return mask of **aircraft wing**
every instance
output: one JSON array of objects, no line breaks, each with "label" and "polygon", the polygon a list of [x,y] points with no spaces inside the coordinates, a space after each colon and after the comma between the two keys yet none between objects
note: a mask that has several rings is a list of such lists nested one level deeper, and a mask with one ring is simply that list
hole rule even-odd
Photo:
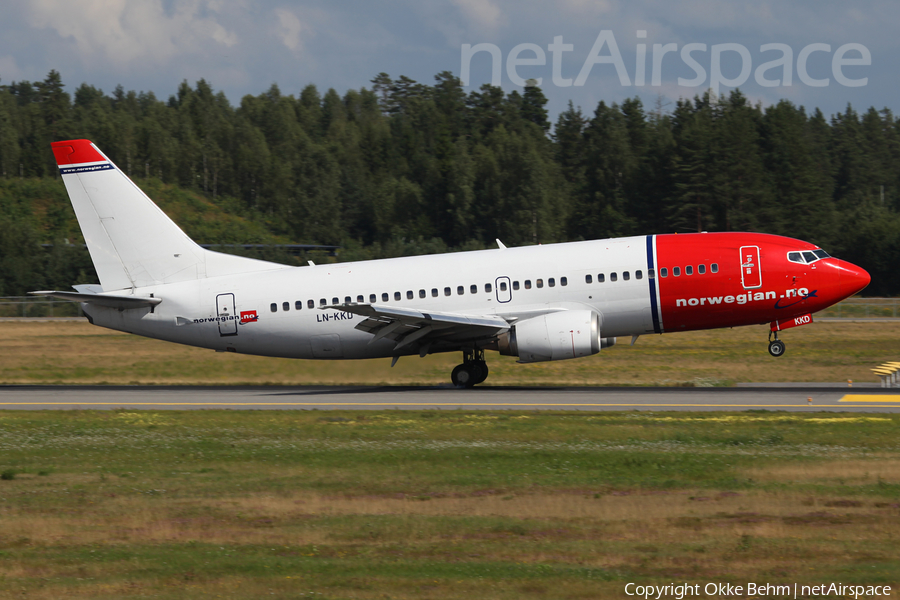
[{"label": "aircraft wing", "polygon": [[140,308],[152,306],[159,304],[162,300],[160,298],[89,293],[60,291],[37,291],[28,293],[31,295],[48,296],[70,301],[85,302],[118,309],[127,309]]},{"label": "aircraft wing", "polygon": [[355,327],[356,329],[374,334],[371,342],[384,338],[397,342],[394,350],[398,351],[414,343],[418,343],[420,354],[425,355],[432,344],[445,342],[453,344],[490,339],[508,330],[511,326],[505,319],[494,315],[470,315],[432,311],[424,312],[402,307],[375,304],[351,303],[325,306],[319,308],[339,310],[367,317]]}]

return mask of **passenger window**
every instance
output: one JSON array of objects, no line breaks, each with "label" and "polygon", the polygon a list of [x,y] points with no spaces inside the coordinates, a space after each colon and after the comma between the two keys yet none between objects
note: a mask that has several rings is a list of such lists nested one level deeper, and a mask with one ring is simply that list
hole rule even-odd
[{"label": "passenger window", "polygon": [[463,295],[464,293],[464,286],[458,286],[457,290],[457,294],[459,295]]},{"label": "passenger window", "polygon": [[668,275],[668,269],[666,268],[661,268],[660,271],[660,275],[662,278],[666,278]]},{"label": "passenger window", "polygon": [[693,273],[693,267],[690,265],[689,265],[685,267],[685,274],[688,275],[692,275]]},{"label": "passenger window", "polygon": [[610,281],[612,282],[616,282],[617,280],[617,273],[613,272],[611,273],[610,274]]},{"label": "passenger window", "polygon": [[701,264],[699,265],[698,266],[698,274],[705,274],[706,270],[706,268],[705,264]]},{"label": "passenger window", "polygon": [[648,270],[648,279],[655,279],[655,274],[656,276],[655,269],[651,268],[650,268]]},{"label": "passenger window", "polygon": [[282,305],[282,310],[285,311],[289,311],[290,309],[290,303],[288,302],[283,302]]},{"label": "passenger window", "polygon": [[592,282],[592,275],[588,274],[585,277],[585,283],[587,284],[591,284]]},{"label": "passenger window", "polygon": [[598,274],[597,279],[598,283],[604,283],[605,281],[605,274]]},{"label": "passenger window", "polygon": [[679,277],[681,273],[680,271],[680,267],[674,267],[673,270],[673,276],[678,277]]},{"label": "passenger window", "polygon": [[549,278],[548,281],[548,286],[551,287],[555,287],[555,278]]},{"label": "passenger window", "polygon": [[624,272],[623,273],[623,280],[626,281],[630,280],[630,272],[626,271]]},{"label": "passenger window", "polygon": [[451,288],[449,287],[445,287],[444,290],[444,295],[446,296],[450,296],[451,294]]},{"label": "passenger window", "polygon": [[560,285],[563,286],[567,286],[567,277],[561,277],[560,280]]},{"label": "passenger window", "polygon": [[295,302],[295,310],[302,310],[303,305],[302,301],[298,301],[300,300],[296,301]]},{"label": "passenger window", "polygon": [[408,290],[406,294],[407,298],[407,299],[412,300],[414,297],[414,293],[412,290]]},{"label": "passenger window", "polygon": [[307,302],[307,306],[309,309],[313,309],[315,306],[314,300],[310,299]]},{"label": "passenger window", "polygon": [[358,295],[357,298],[357,303],[364,303],[364,296],[362,295]]},{"label": "passenger window", "polygon": [[394,300],[396,301],[400,301],[402,296],[401,297],[401,293],[399,291],[395,291],[394,294]]},{"label": "passenger window", "polygon": [[346,296],[344,299],[344,303],[347,304],[351,303],[352,302],[352,298],[350,296]]},{"label": "passenger window", "polygon": [[543,286],[543,279],[537,279],[536,282],[536,287],[538,288],[542,288]]},{"label": "passenger window", "polygon": [[432,288],[431,293],[432,297],[438,297],[438,289],[436,288]]},{"label": "passenger window", "polygon": [[486,283],[484,287],[485,287],[485,292],[487,293],[491,293],[492,291],[492,284],[488,283]]},{"label": "passenger window", "polygon": [[525,280],[524,283],[524,288],[527,289],[531,289],[532,285],[531,280]]},{"label": "passenger window", "polygon": [[385,292],[386,293],[382,293],[382,302],[388,302],[389,300],[389,294]]},{"label": "passenger window", "polygon": [[377,298],[376,294],[370,294],[369,298],[369,302],[373,304],[376,303],[377,299]]},{"label": "passenger window", "polygon": [[637,280],[641,280],[643,277],[642,271],[641,270],[637,270],[635,274]]},{"label": "passenger window", "polygon": [[420,289],[419,292],[419,298],[426,298],[426,292],[424,289]]},{"label": "passenger window", "polygon": [[332,298],[332,304],[335,305],[339,304],[339,300],[337,297],[333,297],[335,298]]},{"label": "passenger window", "polygon": [[272,313],[277,312],[277,303],[272,303],[270,306],[270,309]]},{"label": "passenger window", "polygon": [[499,289],[504,292],[507,291],[507,283],[504,281],[502,281],[499,285]]},{"label": "passenger window", "polygon": [[320,301],[320,306],[324,306],[327,305],[327,301],[325,298],[321,298]]},{"label": "passenger window", "polygon": [[473,294],[477,294],[477,285],[473,284],[471,285],[470,286],[470,293]]},{"label": "passenger window", "polygon": [[718,264],[716,263],[712,263],[711,266],[711,273],[717,273],[718,271]]},{"label": "passenger window", "polygon": [[512,284],[512,289],[515,290],[519,290],[520,288],[520,286],[519,281],[513,281]]}]

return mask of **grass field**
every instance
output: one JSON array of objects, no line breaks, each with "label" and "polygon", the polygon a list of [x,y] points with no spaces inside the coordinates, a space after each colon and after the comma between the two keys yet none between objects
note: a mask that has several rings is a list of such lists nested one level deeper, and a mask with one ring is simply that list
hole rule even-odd
[{"label": "grass field", "polygon": [[[514,364],[516,359],[489,352],[490,385],[722,385],[751,381],[784,381],[877,382],[870,368],[884,361],[900,359],[900,323],[844,323],[824,322],[789,330],[782,335],[788,352],[777,360],[766,353],[768,327],[761,326],[722,330],[642,336],[633,347],[628,338],[619,338],[619,344],[590,358],[525,365]],[[105,330],[83,322],[0,322],[0,384],[251,384],[276,385],[321,384],[372,384],[427,385],[448,383],[450,370],[460,361],[459,353],[402,358],[394,369],[388,359],[362,361],[301,361],[218,353]]]},{"label": "grass field", "polygon": [[117,411],[0,412],[0,598],[279,598],[588,599],[625,597],[624,584],[731,583],[896,585],[900,579],[900,449],[897,438],[900,415],[749,413],[559,413],[432,411],[405,412],[231,411]]},{"label": "grass field", "polygon": [[[727,583],[892,585],[900,584],[900,415],[840,413],[602,413],[419,411],[115,411],[0,412],[0,598],[148,598],[569,599],[623,598],[625,584]],[[765,351],[766,329],[761,327],[643,337],[633,347],[626,342],[589,359],[526,366],[490,353],[492,385],[726,385],[741,381],[875,381],[868,367],[897,357],[900,323],[819,323],[787,332],[788,355],[774,360]],[[5,383],[390,384],[444,384],[457,355],[405,358],[392,370],[388,360],[328,363],[227,355],[111,332],[82,323],[1,323],[0,328],[0,381]]]}]

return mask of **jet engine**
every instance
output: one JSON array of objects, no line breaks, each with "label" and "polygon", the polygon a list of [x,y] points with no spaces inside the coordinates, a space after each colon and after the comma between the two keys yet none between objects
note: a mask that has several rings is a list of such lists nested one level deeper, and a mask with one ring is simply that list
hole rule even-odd
[{"label": "jet engine", "polygon": [[615,345],[615,338],[600,338],[600,314],[589,310],[572,310],[551,313],[518,322],[499,340],[498,347],[500,354],[518,356],[520,363],[527,363],[569,359],[596,354],[602,348]]}]

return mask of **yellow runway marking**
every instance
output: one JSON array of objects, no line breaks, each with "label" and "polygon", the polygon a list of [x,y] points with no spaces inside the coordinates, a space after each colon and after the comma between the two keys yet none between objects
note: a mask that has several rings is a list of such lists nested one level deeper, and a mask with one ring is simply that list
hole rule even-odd
[{"label": "yellow runway marking", "polygon": [[900,395],[845,395],[840,400],[840,402],[900,402]]},{"label": "yellow runway marking", "polygon": [[805,401],[794,404],[693,404],[671,403],[535,403],[496,403],[452,402],[448,403],[420,402],[406,403],[396,402],[251,402],[238,403],[234,402],[158,402],[154,403],[144,402],[3,402],[0,406],[113,406],[210,406],[214,407],[235,406],[377,406],[385,407],[436,406],[458,407],[463,406],[488,407],[508,406],[515,407],[654,407],[753,408],[783,408],[836,406],[832,404],[809,405]]}]

